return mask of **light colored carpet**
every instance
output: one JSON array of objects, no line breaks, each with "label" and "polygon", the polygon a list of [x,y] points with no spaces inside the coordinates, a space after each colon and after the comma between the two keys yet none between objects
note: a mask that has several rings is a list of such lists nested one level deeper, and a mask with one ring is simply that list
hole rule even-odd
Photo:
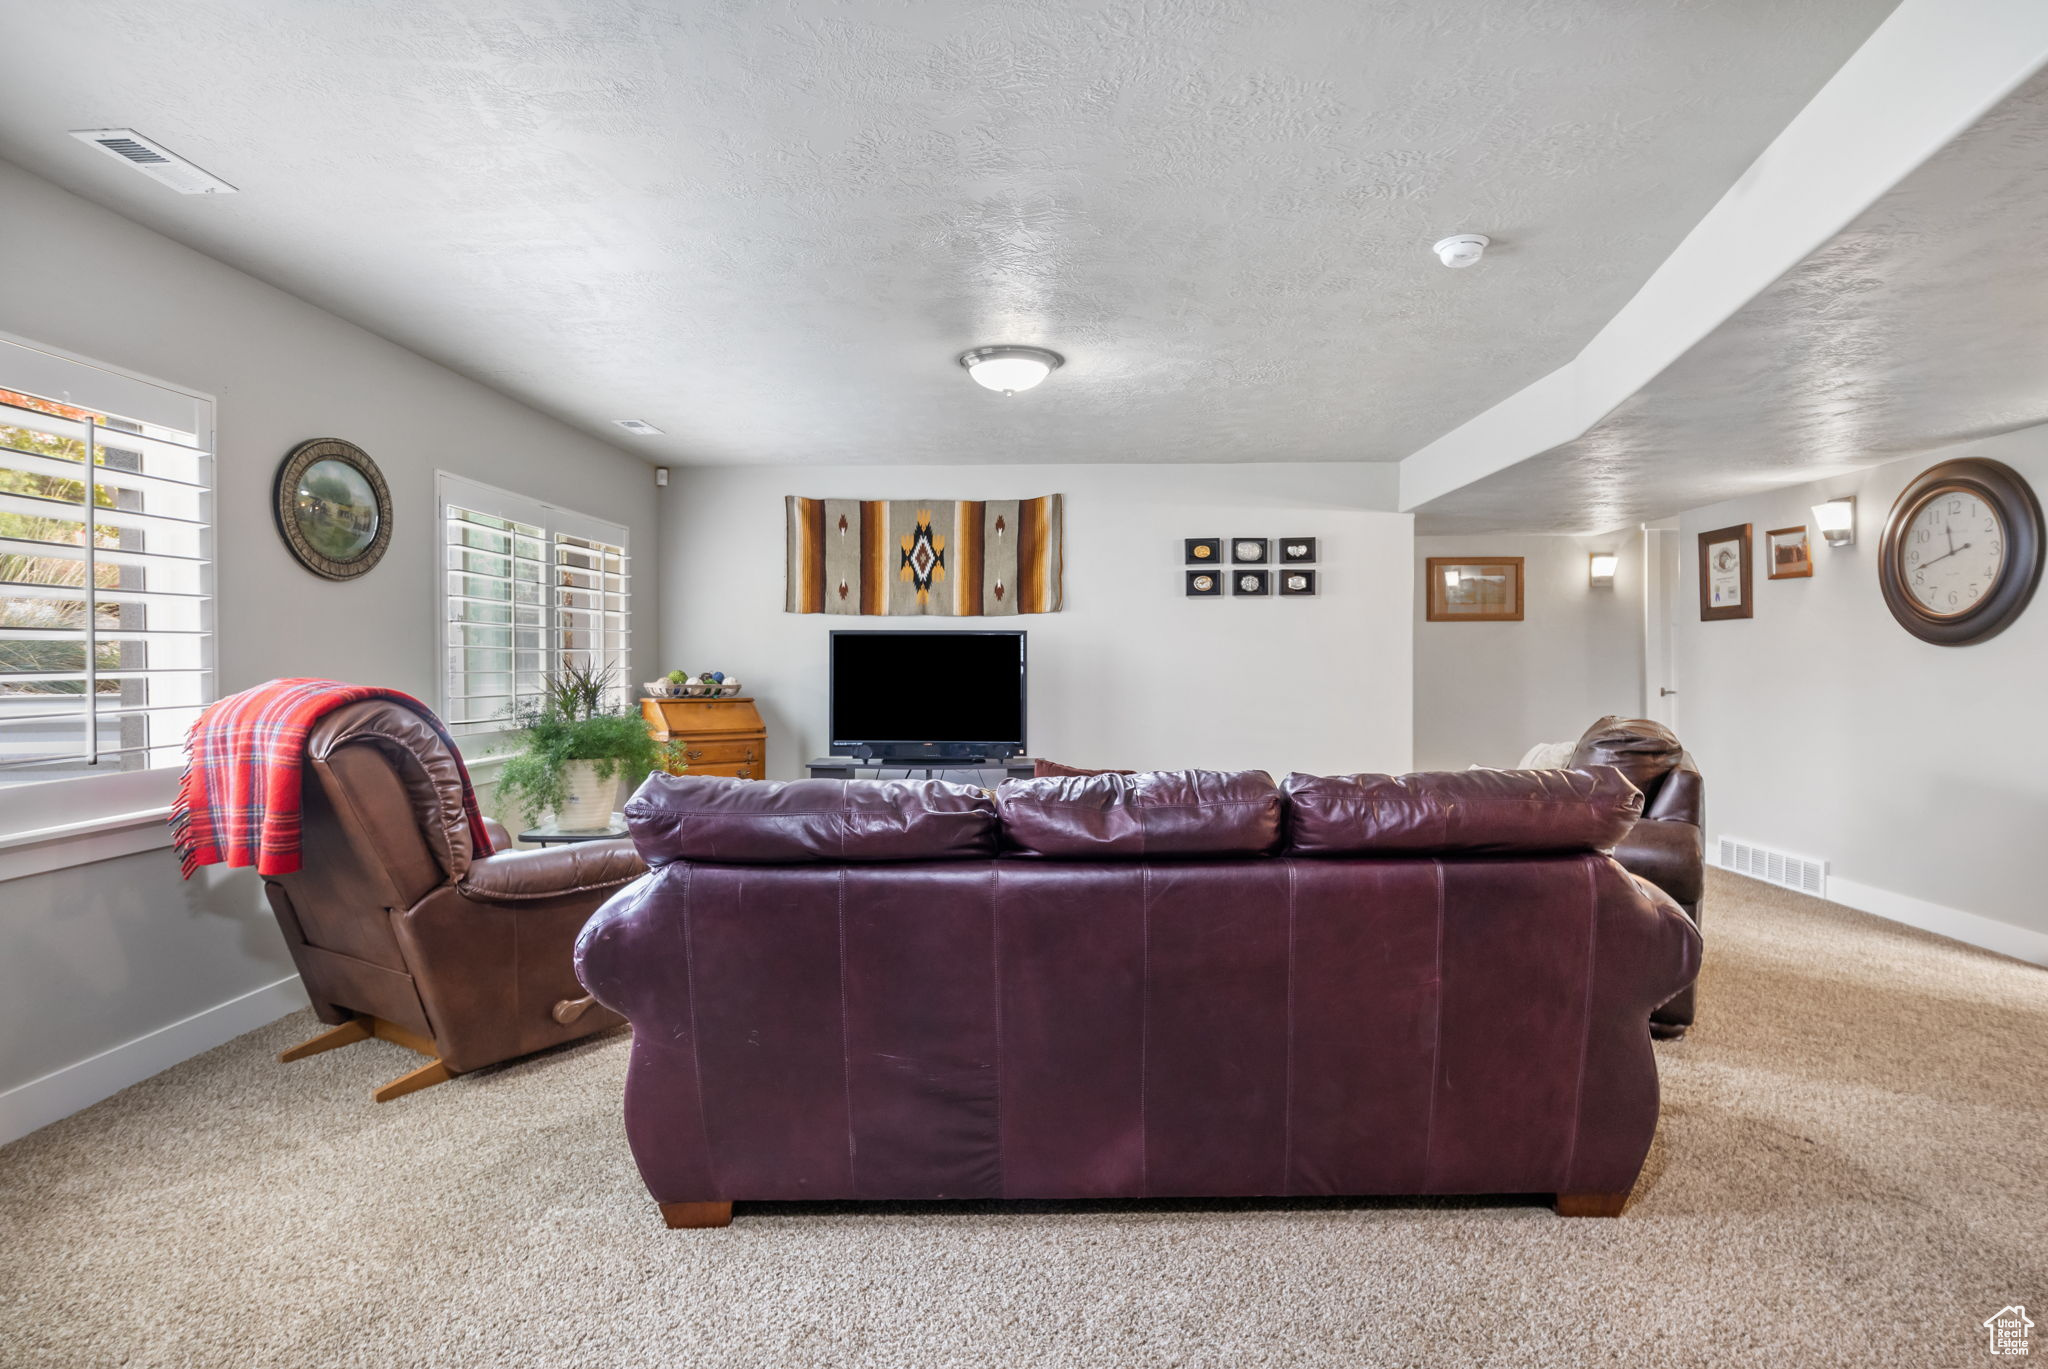
[{"label": "light colored carpet", "polygon": [[1973,1364],[1987,1359],[1980,1321],[2009,1302],[2032,1306],[2048,1349],[2048,972],[1718,873],[1711,889],[1702,1023],[1686,1041],[1658,1046],[1665,1084],[1664,1126],[1633,1206],[1621,1220],[1562,1220],[1530,1201],[743,1206],[727,1231],[668,1232],[633,1173],[618,1114],[626,1043],[617,1035],[374,1106],[365,1093],[416,1059],[376,1041],[282,1067],[271,1054],[315,1028],[301,1013],[212,1051],[0,1152],[0,1362],[10,1366],[1208,1365]]}]

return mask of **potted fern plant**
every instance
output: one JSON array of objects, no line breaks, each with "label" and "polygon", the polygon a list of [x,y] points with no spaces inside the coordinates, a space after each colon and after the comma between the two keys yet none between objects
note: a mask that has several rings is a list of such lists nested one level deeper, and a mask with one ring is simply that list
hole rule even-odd
[{"label": "potted fern plant", "polygon": [[639,714],[608,707],[616,667],[588,668],[566,664],[547,680],[542,697],[511,710],[521,749],[504,763],[498,779],[498,800],[531,824],[544,813],[553,813],[556,826],[565,831],[595,831],[608,827],[620,778],[668,768],[681,769],[679,747],[653,740]]}]

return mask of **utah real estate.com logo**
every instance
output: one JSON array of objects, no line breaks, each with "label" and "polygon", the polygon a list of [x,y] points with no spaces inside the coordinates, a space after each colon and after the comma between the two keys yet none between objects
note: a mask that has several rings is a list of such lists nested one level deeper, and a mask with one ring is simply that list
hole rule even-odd
[{"label": "utah real estate.com logo", "polygon": [[1990,1355],[2024,1357],[2029,1354],[2029,1333],[2034,1324],[2027,1314],[2024,1305],[2010,1305],[1993,1314],[1982,1323],[1988,1334]]}]

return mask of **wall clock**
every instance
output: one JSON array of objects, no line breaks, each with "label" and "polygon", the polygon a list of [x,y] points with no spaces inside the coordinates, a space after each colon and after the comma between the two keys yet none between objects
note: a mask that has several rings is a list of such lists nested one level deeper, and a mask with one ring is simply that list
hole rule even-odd
[{"label": "wall clock", "polygon": [[392,507],[387,485],[374,461],[358,446],[340,439],[322,438],[301,443],[290,452],[279,470],[274,491],[274,509],[281,535],[301,563],[314,573],[333,580],[353,579],[376,566],[388,547],[392,529]]},{"label": "wall clock", "polygon": [[2024,610],[2040,578],[2044,514],[2027,481],[2007,466],[1992,460],[1962,458],[1928,468],[1902,492],[1889,514],[1880,549],[1879,575],[1887,606],[1905,630],[1930,643],[1953,646],[1983,641],[2003,630]]}]

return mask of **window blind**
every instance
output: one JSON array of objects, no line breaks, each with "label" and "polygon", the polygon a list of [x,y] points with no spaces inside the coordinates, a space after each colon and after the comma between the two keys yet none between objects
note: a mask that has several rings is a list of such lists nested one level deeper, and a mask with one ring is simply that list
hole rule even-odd
[{"label": "window blind", "polygon": [[625,528],[444,473],[440,478],[443,534],[446,664],[441,712],[453,731],[475,732],[504,726],[510,710],[541,698],[548,675],[564,667],[616,668],[612,705],[621,708],[627,700],[630,586]]},{"label": "window blind", "polygon": [[213,696],[210,591],[212,456],[195,434],[147,424],[18,391],[0,389],[0,785],[178,765],[184,731]]}]

